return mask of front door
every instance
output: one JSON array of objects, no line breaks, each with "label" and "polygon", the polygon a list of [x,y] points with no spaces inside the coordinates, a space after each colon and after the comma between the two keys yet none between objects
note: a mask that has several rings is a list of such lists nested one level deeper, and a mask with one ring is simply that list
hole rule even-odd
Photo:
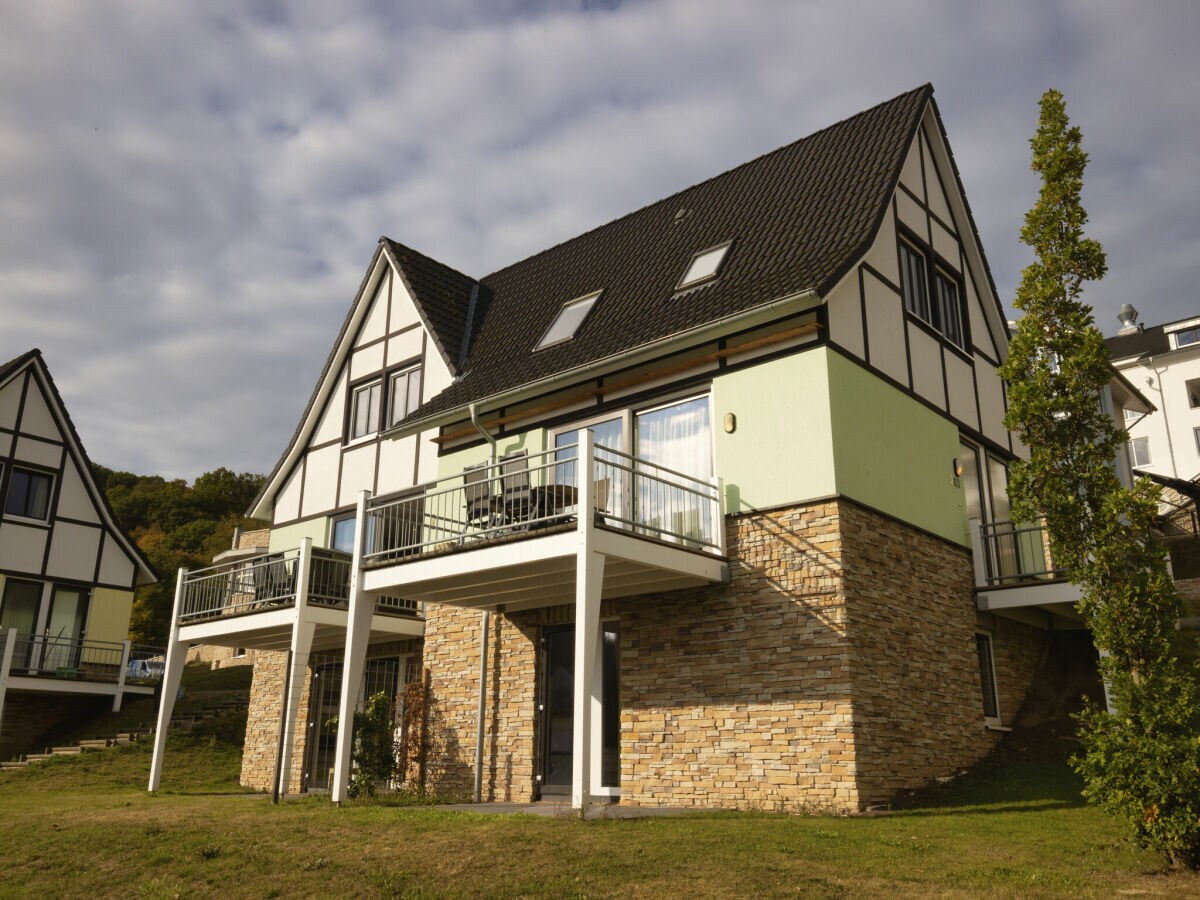
[{"label": "front door", "polygon": [[[547,627],[543,632],[541,665],[542,681],[540,793],[553,795],[570,793],[574,761],[573,738],[575,632],[574,625]],[[619,630],[616,622],[602,623],[603,632],[602,657],[601,770],[603,787],[619,787],[620,698],[619,693]]]}]

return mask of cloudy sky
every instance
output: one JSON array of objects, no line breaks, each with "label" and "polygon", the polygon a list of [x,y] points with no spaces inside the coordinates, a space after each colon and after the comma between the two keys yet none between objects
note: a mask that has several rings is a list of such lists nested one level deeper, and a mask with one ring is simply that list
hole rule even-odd
[{"label": "cloudy sky", "polygon": [[1150,325],[1200,312],[1195,283],[1200,273],[1200,4],[1189,2],[828,2],[438,0],[426,2],[36,3],[0,0],[0,361],[40,346],[93,459],[111,467],[189,478],[218,466],[263,473],[284,449],[381,233],[389,235],[477,277],[930,80],[1005,304],[1028,257],[1015,235],[1036,191],[1027,146],[1043,89],[1061,88],[1091,156],[1085,195],[1094,235],[1107,249],[1111,274],[1087,293],[1107,334],[1121,302],[1133,302]]}]

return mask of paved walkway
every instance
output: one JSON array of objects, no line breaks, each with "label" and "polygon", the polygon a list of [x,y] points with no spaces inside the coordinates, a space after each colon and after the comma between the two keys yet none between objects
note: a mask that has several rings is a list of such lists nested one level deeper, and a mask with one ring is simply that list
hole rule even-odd
[{"label": "paved walkway", "polygon": [[[498,802],[440,805],[432,808],[442,810],[501,815],[522,814],[549,817],[572,818],[578,815],[565,801],[545,801],[533,803],[510,803]],[[623,806],[619,804],[595,804],[588,809],[585,819],[629,819],[679,816],[699,811],[690,808]]]}]

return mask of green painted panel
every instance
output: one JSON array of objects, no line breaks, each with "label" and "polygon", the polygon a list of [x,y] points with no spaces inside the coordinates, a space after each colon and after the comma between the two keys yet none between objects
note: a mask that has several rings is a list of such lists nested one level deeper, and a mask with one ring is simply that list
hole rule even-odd
[{"label": "green painted panel", "polygon": [[323,547],[327,546],[328,526],[329,519],[325,516],[312,519],[280,527],[273,527],[270,534],[269,547],[270,552],[279,552],[299,547],[302,538],[311,536],[314,546]]},{"label": "green painted panel", "polygon": [[[715,377],[712,387],[716,470],[725,483],[726,512],[731,514],[831,496],[836,490],[828,377],[828,352],[823,347]],[[736,416],[736,429],[730,434],[724,430],[727,413]]]},{"label": "green painted panel", "polygon": [[968,545],[964,491],[953,473],[953,463],[959,453],[959,435],[956,425],[840,355],[829,353],[829,393],[832,410],[833,439],[836,450],[836,476],[837,492],[960,544]]},{"label": "green painted panel", "polygon": [[[438,464],[438,474],[440,478],[461,474],[465,468],[489,461],[491,453],[491,446],[485,443],[439,457]],[[497,440],[497,459],[507,454],[524,450],[530,455],[542,452],[546,449],[546,429],[536,428],[517,435],[506,436]]]},{"label": "green painted panel", "polygon": [[98,587],[92,591],[84,637],[89,640],[109,642],[123,642],[127,637],[133,599],[132,591]]}]

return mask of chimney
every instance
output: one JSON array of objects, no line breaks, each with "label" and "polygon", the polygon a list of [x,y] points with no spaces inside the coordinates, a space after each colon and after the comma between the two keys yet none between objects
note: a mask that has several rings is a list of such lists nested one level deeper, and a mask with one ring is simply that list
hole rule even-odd
[{"label": "chimney", "polygon": [[1131,304],[1126,303],[1121,306],[1117,316],[1123,327],[1118,331],[1118,335],[1125,335],[1137,333],[1143,331],[1143,326],[1137,322],[1138,312]]}]

